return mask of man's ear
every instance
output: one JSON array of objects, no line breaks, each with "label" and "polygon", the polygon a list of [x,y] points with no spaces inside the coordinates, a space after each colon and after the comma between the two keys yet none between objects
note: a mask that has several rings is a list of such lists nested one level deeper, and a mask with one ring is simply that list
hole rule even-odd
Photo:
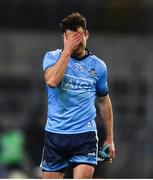
[{"label": "man's ear", "polygon": [[90,38],[89,37],[89,32],[90,31],[86,30],[86,39]]},{"label": "man's ear", "polygon": [[63,40],[65,38],[67,38],[67,35],[65,31],[62,35]]}]

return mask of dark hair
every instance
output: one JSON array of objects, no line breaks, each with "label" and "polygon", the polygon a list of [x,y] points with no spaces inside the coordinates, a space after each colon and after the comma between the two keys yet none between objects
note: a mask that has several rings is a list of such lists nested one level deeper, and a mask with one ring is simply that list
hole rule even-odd
[{"label": "dark hair", "polygon": [[78,28],[81,27],[85,30],[86,30],[86,20],[82,15],[77,12],[76,12],[74,13],[73,13],[69,15],[60,22],[59,25],[62,32],[63,34],[66,30],[77,31]]}]

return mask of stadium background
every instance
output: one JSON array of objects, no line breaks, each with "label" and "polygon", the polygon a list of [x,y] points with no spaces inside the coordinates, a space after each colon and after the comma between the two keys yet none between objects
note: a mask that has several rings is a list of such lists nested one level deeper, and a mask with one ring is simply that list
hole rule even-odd
[{"label": "stadium background", "polygon": [[[98,56],[104,59],[109,68],[110,95],[112,99],[114,114],[114,128],[116,148],[116,159],[112,164],[100,163],[97,168],[94,177],[99,178],[153,178],[152,166],[153,162],[153,143],[152,139],[153,123],[152,119],[153,115],[153,49],[153,0],[147,0],[86,0],[82,1],[60,0],[0,0],[0,178],[15,177],[20,177],[35,178],[40,177],[39,165],[41,157],[41,152],[43,144],[43,138],[44,126],[46,115],[46,103],[45,86],[43,81],[42,62],[43,57],[46,51],[58,48],[62,48],[62,41],[60,32],[58,28],[58,24],[61,19],[72,12],[78,11],[84,15],[87,19],[90,36],[88,43],[88,48]],[[71,177],[71,168],[67,173],[66,178]],[[102,126],[98,125],[100,133]]]}]

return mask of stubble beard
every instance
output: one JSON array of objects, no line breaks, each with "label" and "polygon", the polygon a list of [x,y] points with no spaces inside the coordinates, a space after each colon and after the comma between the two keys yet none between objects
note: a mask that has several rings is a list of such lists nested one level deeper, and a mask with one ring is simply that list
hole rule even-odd
[{"label": "stubble beard", "polygon": [[72,54],[73,56],[77,57],[81,57],[85,55],[85,46],[82,44],[81,44],[75,49],[74,50]]}]

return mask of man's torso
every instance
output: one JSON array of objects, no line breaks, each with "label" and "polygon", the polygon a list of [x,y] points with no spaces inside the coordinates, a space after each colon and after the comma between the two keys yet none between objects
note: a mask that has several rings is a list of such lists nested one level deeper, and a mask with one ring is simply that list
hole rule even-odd
[{"label": "man's torso", "polygon": [[[98,74],[100,62],[93,55],[89,55],[79,60],[71,57],[69,61],[63,78],[59,85],[55,88],[51,88],[47,86],[48,96],[48,115],[47,122],[45,127],[46,131],[59,133],[66,134],[70,134],[86,132],[91,131],[96,131],[96,126],[95,121],[96,111],[94,102],[96,97],[96,87],[99,80]],[[57,50],[52,53],[55,63],[59,58],[62,50]]]}]

